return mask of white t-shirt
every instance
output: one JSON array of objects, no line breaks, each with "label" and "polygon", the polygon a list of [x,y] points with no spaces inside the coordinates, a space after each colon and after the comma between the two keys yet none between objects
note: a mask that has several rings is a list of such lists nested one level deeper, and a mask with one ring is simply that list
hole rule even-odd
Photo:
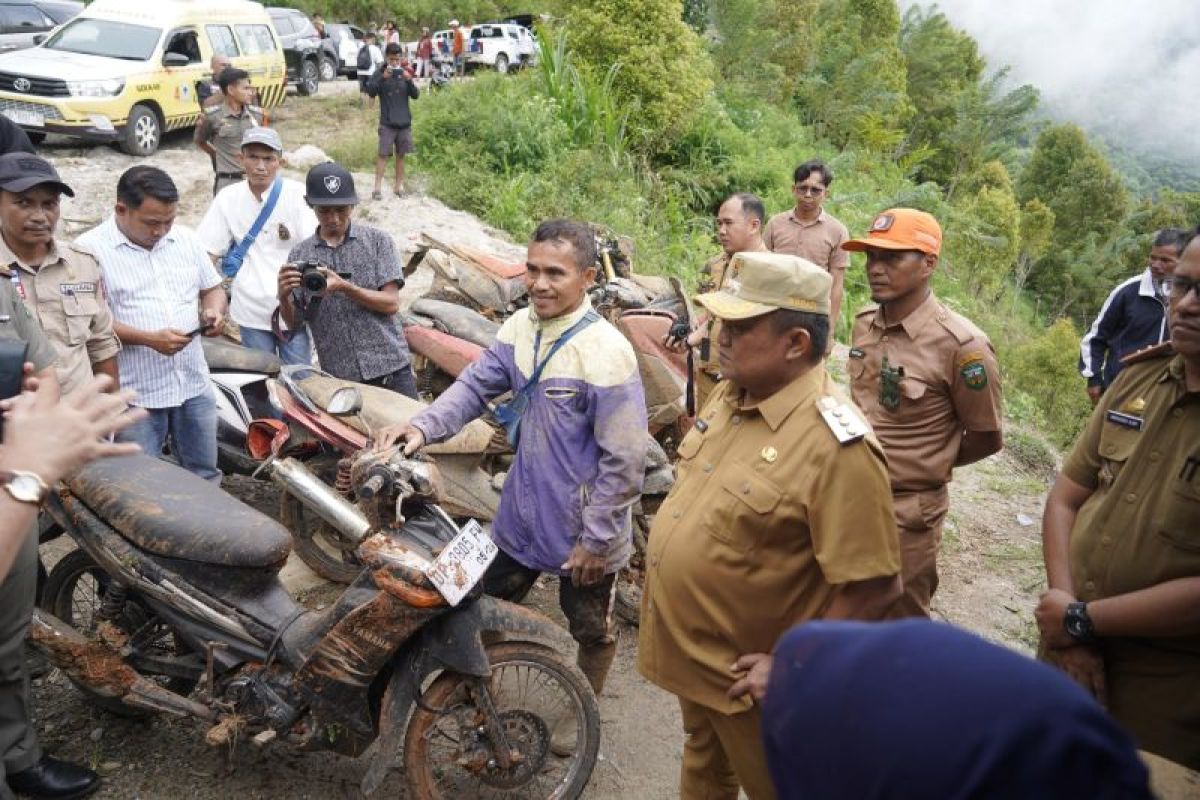
[{"label": "white t-shirt", "polygon": [[[277,278],[279,270],[287,261],[290,250],[297,244],[315,233],[318,224],[315,216],[304,200],[305,188],[298,182],[285,178],[276,206],[246,255],[232,286],[231,318],[240,326],[270,331],[272,313],[277,306]],[[222,189],[216,196],[196,231],[210,255],[223,255],[232,245],[245,237],[269,196],[269,189],[264,193],[261,201],[254,197],[246,180]]]}]

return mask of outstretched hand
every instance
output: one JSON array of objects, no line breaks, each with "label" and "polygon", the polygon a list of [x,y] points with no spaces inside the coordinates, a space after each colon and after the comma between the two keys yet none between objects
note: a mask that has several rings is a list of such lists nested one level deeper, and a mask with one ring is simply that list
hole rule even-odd
[{"label": "outstretched hand", "polygon": [[425,445],[424,435],[419,429],[409,423],[384,426],[376,433],[374,449],[380,451],[387,449],[400,442],[404,443],[404,456],[410,456]]},{"label": "outstretched hand", "polygon": [[5,414],[5,433],[0,459],[7,468],[33,472],[49,485],[97,458],[139,453],[138,444],[109,442],[107,438],[144,417],[146,410],[128,407],[135,394],[129,390],[110,394],[115,382],[103,374],[59,401],[54,387],[44,384],[0,404]]}]

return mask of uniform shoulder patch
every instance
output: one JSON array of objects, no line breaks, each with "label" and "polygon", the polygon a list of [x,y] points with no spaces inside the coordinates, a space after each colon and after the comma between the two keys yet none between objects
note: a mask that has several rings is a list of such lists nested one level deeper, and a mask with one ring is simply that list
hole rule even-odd
[{"label": "uniform shoulder patch", "polygon": [[854,406],[831,395],[827,395],[820,398],[816,404],[818,410],[822,418],[839,444],[844,446],[862,440],[870,430],[869,426]]},{"label": "uniform shoulder patch", "polygon": [[968,388],[977,391],[987,388],[988,380],[983,351],[973,351],[965,354],[958,360],[957,365],[959,372]]},{"label": "uniform shoulder patch", "polygon": [[1152,360],[1158,358],[1173,356],[1175,352],[1170,341],[1165,342],[1147,347],[1124,356],[1120,360],[1122,364],[1127,365],[1139,363]]}]

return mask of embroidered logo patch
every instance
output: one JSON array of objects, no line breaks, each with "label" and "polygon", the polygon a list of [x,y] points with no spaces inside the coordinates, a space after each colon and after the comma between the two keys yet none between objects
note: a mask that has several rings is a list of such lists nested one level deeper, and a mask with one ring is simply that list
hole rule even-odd
[{"label": "embroidered logo patch", "polygon": [[889,230],[894,223],[894,215],[886,214],[881,214],[874,219],[870,228],[870,232],[881,232]]},{"label": "embroidered logo patch", "polygon": [[330,195],[336,195],[341,186],[341,180],[340,176],[330,175],[324,178],[323,183]]},{"label": "embroidered logo patch", "polygon": [[978,391],[984,389],[988,383],[987,372],[981,355],[972,354],[962,360],[959,365],[960,373],[966,385],[969,389]]},{"label": "embroidered logo patch", "polygon": [[1144,398],[1137,398],[1129,401],[1122,405],[1119,410],[1124,413],[1140,416],[1144,414],[1146,404]]},{"label": "embroidered logo patch", "polygon": [[291,239],[291,234],[285,223],[280,223],[278,226],[278,238],[282,241],[287,241]]}]

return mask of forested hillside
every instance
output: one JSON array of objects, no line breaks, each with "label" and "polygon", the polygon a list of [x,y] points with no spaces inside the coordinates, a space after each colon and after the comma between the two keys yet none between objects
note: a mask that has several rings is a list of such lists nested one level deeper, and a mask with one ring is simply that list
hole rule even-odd
[{"label": "forested hillside", "polygon": [[[546,0],[519,5],[482,0],[448,3],[314,0],[296,5],[364,23],[394,19],[412,34],[421,23],[442,28],[452,13],[466,22],[520,12],[544,13],[542,65],[516,78],[489,74],[420,100],[415,109],[415,171],[425,174],[430,192],[523,239],[542,216],[566,214],[601,223],[636,240],[638,270],[691,276],[713,251],[711,213],[725,194],[746,189],[762,195],[772,213],[791,206],[790,176],[793,166],[815,155],[825,158],[835,172],[828,209],[857,233],[884,207],[903,204],[925,209],[939,218],[947,236],[936,291],[988,331],[1001,353],[1010,416],[1038,426],[1060,445],[1073,438],[1089,408],[1075,365],[1081,330],[1115,282],[1142,269],[1152,231],[1168,225],[1192,227],[1200,221],[1200,195],[1156,190],[1136,164],[1123,165],[1137,180],[1129,181],[1076,125],[1039,123],[1037,86],[1004,89],[1003,66],[985,63],[973,38],[954,28],[936,8],[914,7],[902,16],[895,0]],[[363,168],[372,160],[373,130],[333,143],[330,154]],[[869,301],[858,256],[846,279],[850,307]],[[845,341],[850,321],[844,317],[839,335]]]}]

